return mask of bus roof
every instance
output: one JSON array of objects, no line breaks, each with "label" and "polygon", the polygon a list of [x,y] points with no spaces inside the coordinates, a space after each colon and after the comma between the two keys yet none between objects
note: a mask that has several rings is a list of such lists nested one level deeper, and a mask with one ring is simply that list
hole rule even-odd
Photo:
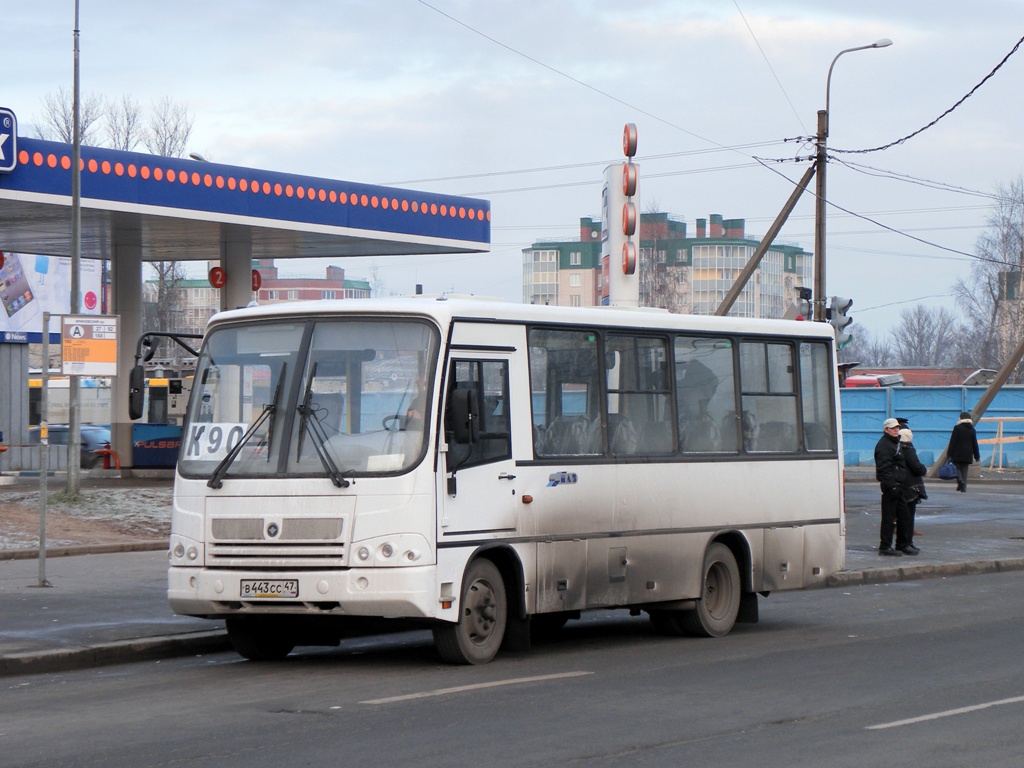
[{"label": "bus roof", "polygon": [[455,297],[443,295],[337,300],[297,301],[225,311],[214,315],[209,322],[210,329],[224,323],[275,318],[316,316],[321,317],[374,314],[430,317],[444,327],[457,318],[480,320],[603,326],[623,326],[656,330],[680,330],[801,336],[828,339],[835,338],[830,324],[791,320],[755,319],[671,313],[661,309],[612,307],[568,307],[526,304],[474,297]]}]

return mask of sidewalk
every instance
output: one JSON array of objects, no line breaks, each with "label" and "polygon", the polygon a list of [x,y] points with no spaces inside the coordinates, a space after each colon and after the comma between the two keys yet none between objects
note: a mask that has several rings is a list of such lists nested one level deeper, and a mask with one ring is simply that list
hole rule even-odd
[{"label": "sidewalk", "polygon": [[[53,587],[39,587],[39,559],[0,559],[0,676],[61,671],[117,663],[223,651],[229,649],[223,623],[173,615],[166,601],[166,552],[162,549],[151,551],[124,551],[59,557],[50,552],[46,560],[46,579]],[[1021,476],[984,478],[972,482],[967,497],[955,492],[954,486],[936,480],[928,483],[930,498],[918,507],[916,544],[923,550],[918,557],[885,558],[877,556],[878,490],[871,473],[848,473],[847,494],[847,569],[830,577],[828,587],[842,587],[917,579],[1024,570],[1024,485]]]}]

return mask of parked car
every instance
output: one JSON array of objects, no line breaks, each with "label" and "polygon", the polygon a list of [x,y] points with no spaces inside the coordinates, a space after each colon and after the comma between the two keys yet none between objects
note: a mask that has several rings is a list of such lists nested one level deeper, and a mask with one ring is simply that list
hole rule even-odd
[{"label": "parked car", "polygon": [[[111,444],[111,434],[108,425],[80,424],[81,445],[80,456],[80,466],[84,469],[91,469],[99,465],[103,457],[94,452],[99,449],[110,448]],[[48,439],[50,445],[68,445],[69,424],[48,424]],[[29,443],[39,445],[39,426],[30,428]]]}]

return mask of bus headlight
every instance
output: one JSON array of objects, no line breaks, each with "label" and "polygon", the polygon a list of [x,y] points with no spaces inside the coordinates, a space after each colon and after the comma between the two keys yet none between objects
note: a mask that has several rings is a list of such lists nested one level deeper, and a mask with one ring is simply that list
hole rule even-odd
[{"label": "bus headlight", "polygon": [[393,546],[389,543],[385,543],[380,550],[381,556],[386,559],[391,558],[394,553]]},{"label": "bus headlight", "polygon": [[362,545],[357,551],[357,557],[362,561],[367,561],[370,555],[370,552],[368,548]]}]

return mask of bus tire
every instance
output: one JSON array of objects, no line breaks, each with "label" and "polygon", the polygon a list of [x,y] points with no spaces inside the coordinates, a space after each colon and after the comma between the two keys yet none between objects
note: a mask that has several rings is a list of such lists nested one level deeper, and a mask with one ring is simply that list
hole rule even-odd
[{"label": "bus tire", "polygon": [[707,550],[704,557],[702,575],[702,592],[695,609],[681,612],[679,619],[682,629],[688,635],[702,637],[721,637],[729,633],[736,622],[741,600],[741,583],[738,565],[732,551],[722,543],[713,543]]},{"label": "bus tire", "polygon": [[235,651],[243,657],[251,661],[274,661],[284,659],[295,648],[295,643],[290,636],[281,630],[276,622],[255,619],[231,618],[226,620],[228,638]]},{"label": "bus tire", "polygon": [[479,559],[472,562],[466,570],[460,605],[460,618],[457,624],[445,624],[434,627],[433,634],[436,648],[444,661],[455,664],[484,664],[494,658],[502,643],[508,618],[508,607],[504,582],[496,566],[489,560]]}]

